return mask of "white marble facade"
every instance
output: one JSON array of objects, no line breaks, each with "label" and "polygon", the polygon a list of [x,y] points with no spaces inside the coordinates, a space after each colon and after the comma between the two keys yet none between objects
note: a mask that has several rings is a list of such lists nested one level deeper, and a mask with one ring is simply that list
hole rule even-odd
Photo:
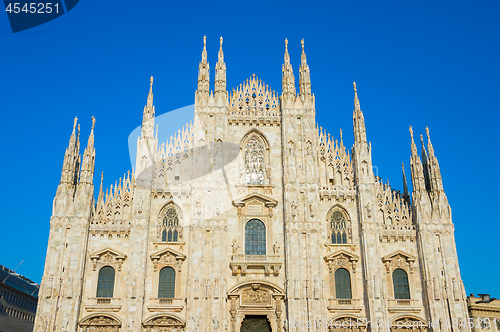
[{"label": "white marble facade", "polygon": [[[226,73],[221,38],[213,92],[210,88],[209,66],[205,44],[199,68],[194,120],[168,142],[157,142],[152,84],[144,110],[141,136],[138,141],[136,166],[109,190],[99,189],[98,200],[94,200],[94,124],[84,153],[80,156],[79,127],[76,120],[65,156],[61,180],[54,200],[45,268],[34,331],[171,331],[205,332],[342,330],[349,331],[405,330],[403,323],[420,323],[419,330],[457,331],[447,323],[454,319],[467,319],[467,304],[458,264],[451,213],[443,187],[438,163],[427,131],[427,147],[422,143],[422,159],[418,154],[411,131],[411,197],[405,184],[401,194],[373,175],[371,150],[355,85],[353,121],[355,144],[349,149],[344,146],[341,133],[336,140],[315,122],[315,98],[311,91],[309,68],[302,48],[298,92],[287,48],[284,59],[281,96],[253,75],[231,92],[226,91]],[[263,320],[264,328],[244,327],[245,319]],[[350,319],[359,323],[355,326],[339,326]]]}]

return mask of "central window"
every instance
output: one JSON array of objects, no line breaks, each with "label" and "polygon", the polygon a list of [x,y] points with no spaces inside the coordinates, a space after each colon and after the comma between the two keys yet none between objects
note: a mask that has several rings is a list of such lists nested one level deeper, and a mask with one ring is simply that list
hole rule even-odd
[{"label": "central window", "polygon": [[112,298],[114,289],[115,270],[109,266],[105,266],[99,271],[98,280],[97,292],[96,297],[99,298]]},{"label": "central window", "polygon": [[245,228],[245,255],[266,255],[266,231],[265,226],[263,222],[257,219],[252,219],[246,223]]},{"label": "central window", "polygon": [[162,241],[173,242],[178,242],[178,230],[179,222],[177,213],[174,207],[169,207],[164,216],[162,228],[163,228],[162,235]]},{"label": "central window", "polygon": [[333,244],[340,244],[347,243],[347,227],[346,220],[344,216],[339,210],[332,212],[330,224],[331,232],[331,240]]},{"label": "central window", "polygon": [[159,276],[159,283],[158,298],[174,298],[175,292],[175,270],[171,267],[165,267],[160,270]]},{"label": "central window", "polygon": [[262,145],[260,141],[252,137],[247,143],[245,149],[245,176],[246,184],[259,185],[263,185],[264,183],[265,168],[264,165],[264,150]]}]

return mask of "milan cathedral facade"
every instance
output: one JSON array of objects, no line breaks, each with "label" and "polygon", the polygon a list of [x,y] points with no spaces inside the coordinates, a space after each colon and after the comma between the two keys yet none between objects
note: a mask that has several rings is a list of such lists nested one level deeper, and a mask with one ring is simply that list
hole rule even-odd
[{"label": "milan cathedral facade", "polygon": [[[155,332],[344,331],[411,331],[410,324],[421,331],[457,331],[451,321],[468,319],[466,297],[460,274],[450,208],[444,191],[438,162],[427,129],[427,142],[422,141],[420,157],[410,128],[412,193],[408,189],[403,169],[404,187],[401,194],[373,174],[371,151],[355,83],[353,121],[354,146],[344,147],[342,132],[336,140],[315,122],[315,97],[311,90],[310,75],[303,42],[299,75],[298,92],[287,46],[282,67],[282,93],[278,94],[253,75],[230,93],[226,88],[226,72],[221,37],[214,87],[211,91],[205,38],[199,70],[194,119],[167,142],[158,142],[153,101],[152,78],[137,145],[136,166],[110,189],[104,191],[101,185],[95,200],[94,175],[94,121],[85,151],[80,155],[79,125],[76,118],[64,160],[61,178],[53,204],[46,260],[34,332],[141,331]],[[461,332],[471,331],[467,325],[461,325]]]}]

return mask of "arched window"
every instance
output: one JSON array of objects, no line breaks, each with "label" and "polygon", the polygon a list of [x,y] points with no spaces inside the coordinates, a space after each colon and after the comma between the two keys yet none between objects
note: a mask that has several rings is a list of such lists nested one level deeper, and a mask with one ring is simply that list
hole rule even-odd
[{"label": "arched window", "polygon": [[109,266],[104,266],[99,272],[98,280],[97,293],[96,297],[101,298],[112,298],[114,289],[115,270]]},{"label": "arched window", "polygon": [[334,244],[338,244],[347,243],[347,223],[346,219],[344,215],[341,211],[337,210],[332,213],[330,222],[331,234],[331,242]]},{"label": "arched window", "polygon": [[167,242],[178,242],[178,233],[179,221],[177,213],[175,207],[169,207],[166,212],[163,219],[162,228],[162,241]]},{"label": "arched window", "polygon": [[266,255],[266,231],[265,226],[263,222],[257,219],[252,219],[246,223],[245,228],[245,255]]},{"label": "arched window", "polygon": [[352,299],[351,285],[350,274],[347,270],[343,268],[340,268],[335,271],[335,284],[336,298],[339,299]]},{"label": "arched window", "polygon": [[173,268],[169,267],[165,267],[160,270],[159,279],[158,298],[175,298],[175,272]]},{"label": "arched window", "polygon": [[264,149],[262,144],[259,140],[255,138],[251,138],[247,143],[245,147],[245,176],[246,184],[260,185],[264,184],[265,167],[264,162]]},{"label": "arched window", "polygon": [[410,299],[410,292],[409,287],[408,276],[406,272],[402,269],[395,269],[392,276],[393,277],[393,281],[394,293],[395,299]]}]

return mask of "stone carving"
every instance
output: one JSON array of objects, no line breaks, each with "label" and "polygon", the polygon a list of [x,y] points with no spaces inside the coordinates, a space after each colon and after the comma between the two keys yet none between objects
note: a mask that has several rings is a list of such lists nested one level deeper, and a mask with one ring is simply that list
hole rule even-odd
[{"label": "stone carving", "polygon": [[315,216],[315,210],[313,202],[311,201],[309,204],[309,211],[311,218],[314,218]]},{"label": "stone carving", "polygon": [[291,203],[291,215],[294,219],[296,217],[297,213],[297,209],[298,205],[296,201],[294,199]]},{"label": "stone carving", "polygon": [[214,316],[212,320],[213,326],[213,331],[218,331],[219,329],[219,322],[218,318]]},{"label": "stone carving", "polygon": [[270,299],[270,292],[264,289],[259,289],[247,288],[242,291],[242,302],[252,304],[261,304],[268,303]]},{"label": "stone carving", "polygon": [[280,247],[277,241],[273,246],[273,250],[274,254],[278,254],[279,253]]},{"label": "stone carving", "polygon": [[133,317],[129,320],[128,327],[128,331],[131,332],[135,329],[132,328],[134,327],[135,317]]},{"label": "stone carving", "polygon": [[372,210],[370,202],[368,202],[365,208],[367,213],[367,216],[370,220],[372,217]]},{"label": "stone carving", "polygon": [[69,319],[68,315],[65,315],[62,321],[61,326],[61,331],[63,332],[67,332],[68,330]]},{"label": "stone carving", "polygon": [[237,244],[237,240],[235,239],[233,239],[232,244],[232,251],[233,255],[236,255],[238,251],[239,247],[240,248]]},{"label": "stone carving", "polygon": [[410,273],[414,273],[414,266],[415,258],[401,251],[397,252],[387,256],[383,257],[382,260],[386,267],[386,272],[389,273],[391,272],[391,267],[392,269],[401,268],[409,268]]}]

